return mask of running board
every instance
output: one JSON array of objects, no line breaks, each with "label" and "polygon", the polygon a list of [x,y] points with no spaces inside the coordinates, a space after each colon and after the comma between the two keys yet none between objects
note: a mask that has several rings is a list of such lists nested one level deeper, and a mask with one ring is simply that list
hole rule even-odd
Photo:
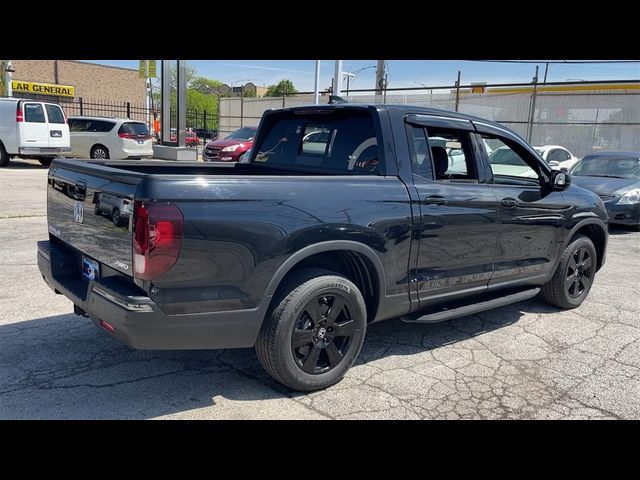
[{"label": "running board", "polygon": [[508,295],[464,305],[453,308],[444,308],[431,313],[420,315],[421,312],[417,312],[412,315],[402,317],[402,321],[409,323],[435,323],[481,312],[515,303],[526,300],[535,296],[539,293],[540,288],[535,288],[513,293]]}]

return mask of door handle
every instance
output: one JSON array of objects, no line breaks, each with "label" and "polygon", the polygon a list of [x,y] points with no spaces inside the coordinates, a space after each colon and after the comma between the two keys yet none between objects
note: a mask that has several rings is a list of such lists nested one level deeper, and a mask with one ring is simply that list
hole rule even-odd
[{"label": "door handle", "polygon": [[516,199],[509,197],[501,199],[501,203],[502,205],[507,208],[513,208],[517,206],[518,202]]},{"label": "door handle", "polygon": [[445,205],[447,202],[446,198],[438,195],[431,195],[433,196],[426,197],[424,201],[425,204],[430,205]]}]

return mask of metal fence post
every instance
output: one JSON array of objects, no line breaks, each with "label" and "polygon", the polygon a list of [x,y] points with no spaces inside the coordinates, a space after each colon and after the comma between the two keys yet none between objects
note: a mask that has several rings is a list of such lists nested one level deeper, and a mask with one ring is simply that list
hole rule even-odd
[{"label": "metal fence post", "polygon": [[455,111],[458,112],[459,106],[460,83],[461,77],[461,71],[458,71],[457,75],[457,79],[455,83],[456,89],[455,107]]},{"label": "metal fence post", "polygon": [[540,67],[536,66],[536,70],[533,79],[533,87],[532,96],[530,104],[529,120],[528,124],[527,135],[527,142],[531,143],[532,139],[533,127],[535,116],[536,99],[537,95],[538,75],[539,68]]},{"label": "metal fence post", "polygon": [[240,108],[240,127],[243,127],[243,123],[244,105],[244,86],[241,86],[240,97],[240,103],[241,101]]},{"label": "metal fence post", "polygon": [[285,108],[285,98],[287,97],[285,97],[283,92],[282,103],[282,108]]},{"label": "metal fence post", "polygon": [[[203,112],[203,119],[204,127],[202,127],[206,130],[208,129],[207,115],[207,111],[206,108]],[[206,136],[206,131],[205,133]]]},{"label": "metal fence post", "polygon": [[84,115],[83,106],[83,98],[81,97],[79,97],[79,99],[80,115],[82,116]]},{"label": "metal fence post", "polygon": [[130,106],[130,102],[127,101],[126,104],[126,112],[127,118],[131,119]]}]

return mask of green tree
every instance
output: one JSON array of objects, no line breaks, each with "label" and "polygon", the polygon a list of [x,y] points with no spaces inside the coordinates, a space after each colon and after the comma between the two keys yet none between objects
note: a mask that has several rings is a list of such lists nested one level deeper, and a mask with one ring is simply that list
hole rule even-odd
[{"label": "green tree", "polygon": [[219,87],[223,85],[223,83],[217,80],[214,80],[203,77],[194,77],[188,85],[188,89],[192,89],[198,91],[202,93],[217,93]]},{"label": "green tree", "polygon": [[287,79],[283,79],[277,84],[270,85],[267,90],[265,96],[270,97],[276,97],[289,95],[297,93],[298,91],[294,86],[292,81]]}]

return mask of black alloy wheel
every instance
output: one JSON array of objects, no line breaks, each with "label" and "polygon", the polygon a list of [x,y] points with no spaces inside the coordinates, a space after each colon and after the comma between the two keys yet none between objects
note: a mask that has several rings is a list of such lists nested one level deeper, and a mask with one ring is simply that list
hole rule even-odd
[{"label": "black alloy wheel", "polygon": [[326,388],[340,381],[356,360],[363,344],[367,326],[367,307],[363,296],[358,287],[349,279],[337,272],[312,267],[299,269],[287,275],[274,296],[266,317],[262,325],[255,345],[258,358],[262,366],[273,378],[292,389],[300,391],[312,391]]},{"label": "black alloy wheel", "polygon": [[567,264],[567,268],[565,284],[566,289],[569,296],[574,299],[578,299],[584,292],[589,290],[593,281],[594,265],[593,259],[586,247],[582,246],[573,252]]},{"label": "black alloy wheel", "polygon": [[554,274],[550,280],[542,286],[541,292],[543,299],[549,304],[561,308],[567,309],[579,307],[587,297],[594,281],[597,269],[597,254],[594,244],[590,238],[578,234],[563,251]]},{"label": "black alloy wheel", "polygon": [[307,303],[298,317],[293,330],[291,340],[291,346],[296,363],[304,372],[315,375],[325,373],[339,365],[345,357],[352,344],[351,340],[356,330],[356,323],[351,317],[346,299],[340,294],[326,294],[314,298]]}]

